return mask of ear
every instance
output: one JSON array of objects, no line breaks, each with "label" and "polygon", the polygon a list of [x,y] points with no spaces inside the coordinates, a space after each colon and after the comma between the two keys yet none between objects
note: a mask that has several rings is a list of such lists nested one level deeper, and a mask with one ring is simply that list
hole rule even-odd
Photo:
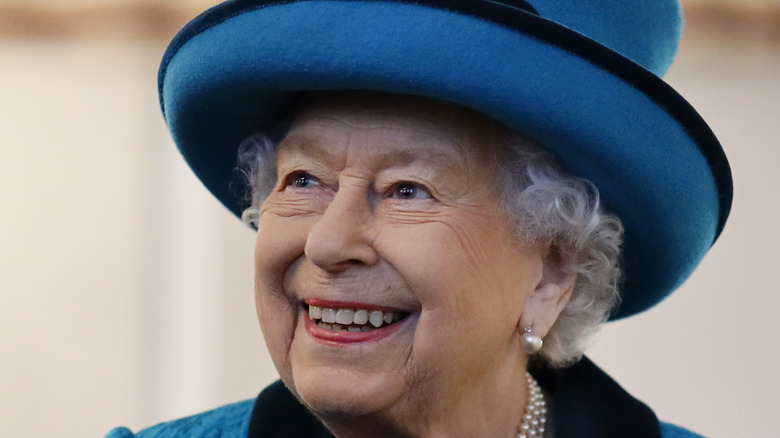
[{"label": "ear", "polygon": [[524,311],[519,326],[520,332],[526,326],[532,326],[534,334],[544,338],[570,299],[578,275],[570,269],[573,263],[573,258],[559,254],[556,250],[549,250],[543,259],[543,272],[538,284],[526,300]]}]

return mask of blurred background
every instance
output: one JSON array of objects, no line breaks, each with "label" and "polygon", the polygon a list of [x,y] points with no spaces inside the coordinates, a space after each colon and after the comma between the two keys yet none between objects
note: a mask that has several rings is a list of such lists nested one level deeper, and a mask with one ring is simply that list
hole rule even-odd
[{"label": "blurred background", "polygon": [[[255,319],[252,292],[252,234],[217,203],[190,173],[170,141],[157,105],[156,70],[166,45],[181,26],[215,0],[0,0],[0,307],[0,437],[99,437],[115,426],[142,427],[251,397],[276,378]],[[720,138],[732,164],[736,190],[730,224],[696,273],[676,294],[648,313],[606,326],[589,355],[664,420],[678,423],[710,437],[779,437],[774,417],[780,392],[777,311],[780,301],[775,281],[778,275],[780,158],[780,0],[690,0],[685,2],[687,25],[681,51],[666,79],[697,108]]]}]

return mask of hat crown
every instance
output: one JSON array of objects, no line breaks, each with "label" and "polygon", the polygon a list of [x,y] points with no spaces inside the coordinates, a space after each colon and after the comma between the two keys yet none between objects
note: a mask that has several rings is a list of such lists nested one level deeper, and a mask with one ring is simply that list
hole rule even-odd
[{"label": "hat crown", "polygon": [[660,77],[664,75],[670,66],[677,51],[682,32],[682,11],[678,0],[531,0],[527,2],[536,9],[541,17],[556,22],[590,38],[630,59]]}]

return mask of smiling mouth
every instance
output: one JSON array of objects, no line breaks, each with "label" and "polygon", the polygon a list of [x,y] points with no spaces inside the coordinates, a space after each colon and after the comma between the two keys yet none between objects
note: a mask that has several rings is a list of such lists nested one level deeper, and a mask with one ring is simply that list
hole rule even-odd
[{"label": "smiling mouth", "polygon": [[379,329],[391,326],[406,318],[409,314],[404,312],[388,310],[377,310],[341,307],[327,307],[311,305],[305,305],[309,319],[315,323],[317,327],[334,332],[348,332],[352,333],[369,332]]}]

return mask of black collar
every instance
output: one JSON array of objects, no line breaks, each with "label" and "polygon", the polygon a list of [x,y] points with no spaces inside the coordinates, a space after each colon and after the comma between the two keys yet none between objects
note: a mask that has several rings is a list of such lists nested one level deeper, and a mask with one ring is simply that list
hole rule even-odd
[{"label": "black collar", "polygon": [[558,370],[541,370],[533,373],[542,387],[552,395],[553,401],[551,420],[556,438],[658,438],[662,436],[659,421],[651,409],[629,394],[605,373],[587,358],[583,357],[580,361],[570,367]]},{"label": "black collar", "polygon": [[[659,422],[652,410],[626,392],[613,380],[589,360],[585,357],[573,366],[558,370],[540,370],[534,372],[541,386],[553,395],[552,420],[556,438],[661,438],[661,431]],[[332,434],[293,396],[281,382],[277,381],[261,392],[256,401],[249,426],[248,438],[333,438]]]}]

